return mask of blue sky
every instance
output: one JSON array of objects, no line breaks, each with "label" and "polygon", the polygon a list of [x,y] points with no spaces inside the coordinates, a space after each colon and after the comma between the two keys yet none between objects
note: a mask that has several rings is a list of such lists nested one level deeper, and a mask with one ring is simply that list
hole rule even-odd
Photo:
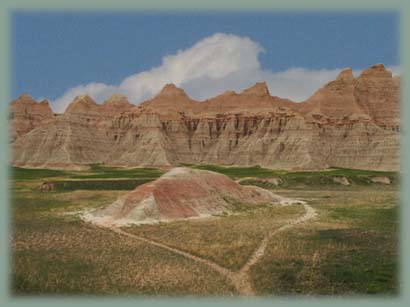
[{"label": "blue sky", "polygon": [[[255,77],[255,81],[264,77],[276,79],[266,73],[287,72],[291,69],[301,69],[302,73],[320,71],[328,71],[332,77],[338,69],[349,66],[358,71],[376,63],[382,63],[390,67],[397,67],[399,63],[398,52],[399,48],[398,15],[392,12],[384,13],[291,13],[287,12],[217,13],[118,13],[40,12],[14,12],[12,19],[12,93],[15,98],[25,91],[37,98],[46,97],[55,101],[71,89],[81,86],[98,100],[104,99],[128,77],[161,66],[165,55],[176,55],[179,50],[188,50],[197,43],[217,33],[233,35],[239,39],[235,42],[228,37],[220,37],[217,42],[227,48],[241,48],[244,39],[248,38],[259,47],[249,46],[250,53],[238,52],[241,63],[254,60],[258,62],[252,67],[240,67],[238,71],[260,70],[248,75],[247,80],[239,80],[234,71],[223,78],[228,80],[225,87],[233,86],[235,90],[240,90]],[[214,92],[203,90],[199,91],[201,81],[211,87],[223,83],[218,76],[175,77],[169,71],[161,80],[165,82],[173,82],[181,86],[185,85],[189,94],[201,98]],[[151,83],[137,93],[120,86],[125,94],[136,95],[134,100],[146,98],[164,84],[155,84]],[[101,83],[106,85],[101,95],[87,87],[91,83]],[[279,94],[287,94],[282,83],[275,85],[272,80],[269,84],[270,90],[278,88]],[[224,56],[218,51],[209,58],[220,58],[216,65],[224,67]],[[218,86],[217,91],[225,90],[224,86]],[[139,84],[147,81],[137,78]],[[296,83],[301,82],[294,73]],[[285,80],[293,81],[287,74]],[[318,82],[327,78],[323,75]],[[228,65],[241,65],[236,62]],[[289,85],[290,96],[293,91]],[[185,58],[182,63],[188,65]],[[196,56],[192,53],[186,56]],[[75,93],[82,92],[80,88]]]}]

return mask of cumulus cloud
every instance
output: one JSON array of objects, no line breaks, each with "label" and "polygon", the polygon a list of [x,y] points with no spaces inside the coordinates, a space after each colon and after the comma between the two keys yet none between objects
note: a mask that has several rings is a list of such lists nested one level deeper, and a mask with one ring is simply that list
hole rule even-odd
[{"label": "cumulus cloud", "polygon": [[76,96],[87,94],[97,101],[100,102],[104,101],[105,99],[115,93],[119,92],[118,88],[114,86],[101,83],[93,83],[95,82],[85,85],[81,85],[70,89],[62,96],[54,101],[51,102],[52,107],[58,112],[63,112],[70,102],[72,102]]},{"label": "cumulus cloud", "polygon": [[199,41],[188,49],[178,51],[175,55],[166,55],[159,66],[127,77],[117,86],[100,83],[91,83],[72,88],[51,103],[56,112],[63,112],[69,103],[78,95],[87,94],[97,101],[101,103],[114,93],[120,93],[126,95],[132,103],[137,104],[154,96],[167,83],[172,83],[185,89],[192,98],[202,100],[219,94],[227,90],[241,91],[259,81],[266,81],[272,95],[288,98],[298,102],[306,99],[316,90],[335,78],[341,69],[326,69],[314,70],[302,68],[292,68],[279,72],[270,71],[262,69],[258,58],[264,47],[248,38],[224,33],[217,33]]}]

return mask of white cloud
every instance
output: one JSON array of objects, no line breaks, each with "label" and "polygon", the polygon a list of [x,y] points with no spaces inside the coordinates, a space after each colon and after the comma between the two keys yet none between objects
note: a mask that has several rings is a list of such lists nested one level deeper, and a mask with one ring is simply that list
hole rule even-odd
[{"label": "white cloud", "polygon": [[54,101],[51,102],[51,106],[53,107],[56,112],[63,112],[70,102],[72,102],[76,96],[86,94],[90,95],[94,99],[100,103],[113,94],[118,92],[118,88],[114,86],[103,84],[105,83],[90,83],[86,85],[81,85],[70,89],[62,96]]},{"label": "white cloud", "polygon": [[400,66],[390,66],[386,68],[391,71],[394,77],[395,76],[399,76],[401,72]]},{"label": "white cloud", "polygon": [[[272,95],[288,98],[297,101],[303,101],[326,83],[335,78],[341,69],[327,69],[313,70],[302,68],[293,68],[280,72],[262,70],[258,57],[264,50],[259,44],[246,37],[220,33],[217,33],[203,39],[188,49],[182,50],[173,55],[168,55],[163,58],[161,65],[150,70],[137,73],[126,78],[117,86],[100,83],[93,83],[78,86],[69,90],[51,103],[56,112],[63,112],[67,105],[78,95],[87,94],[94,98],[97,102],[101,103],[114,93],[121,93],[127,96],[131,102],[136,104],[157,94],[166,83],[172,83],[185,89],[192,98],[202,100],[219,94],[224,91],[229,90],[241,91],[259,81],[266,81]],[[394,73],[399,69],[395,68]]]}]

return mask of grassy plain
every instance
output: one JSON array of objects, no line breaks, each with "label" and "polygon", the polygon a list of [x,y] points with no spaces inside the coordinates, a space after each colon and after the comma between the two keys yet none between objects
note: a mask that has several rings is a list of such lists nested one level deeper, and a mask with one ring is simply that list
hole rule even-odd
[{"label": "grassy plain", "polygon": [[113,201],[125,191],[109,191],[81,190],[69,192],[54,192],[44,193],[37,191],[37,182],[14,183],[15,191],[12,201],[13,226],[12,257],[13,268],[12,277],[12,291],[19,295],[33,294],[44,295],[79,294],[90,295],[199,295],[206,293],[213,295],[232,295],[234,290],[222,277],[207,267],[193,263],[183,257],[157,247],[122,237],[107,230],[82,222],[77,216],[64,214],[87,208],[95,208]]},{"label": "grassy plain", "polygon": [[[122,169],[94,165],[87,171],[65,171],[13,168],[11,209],[12,215],[12,292],[19,295],[29,294],[142,295],[236,295],[236,291],[223,277],[209,268],[166,250],[127,238],[83,222],[73,212],[107,205],[126,192],[132,180],[143,182],[159,177],[164,171],[156,169]],[[318,172],[290,172],[269,170],[257,167],[249,168],[210,166],[191,166],[223,173],[234,179],[249,177],[261,178],[280,177],[283,184],[270,187],[280,195],[306,200],[319,214],[317,218],[273,237],[262,260],[251,267],[251,282],[258,295],[320,294],[331,295],[394,294],[398,292],[398,211],[397,174],[391,173],[341,169],[334,169]],[[252,210],[240,204],[233,204],[234,214],[217,216],[205,219],[125,227],[125,231],[157,241],[214,261],[234,271],[241,267],[266,233],[303,213],[303,208],[299,206],[280,207],[262,206]],[[49,192],[39,192],[38,187],[44,182],[71,182],[69,188],[57,188]],[[368,182],[369,176],[388,176],[393,183],[389,185]],[[333,176],[345,176],[352,184],[344,187],[332,181]],[[258,180],[246,183],[261,185]]]},{"label": "grassy plain", "polygon": [[319,213],[318,218],[307,225],[294,228],[279,234],[269,246],[262,260],[251,269],[252,282],[260,295],[272,295],[323,294],[330,295],[397,294],[398,290],[398,227],[399,211],[397,193],[393,188],[368,187],[345,191],[333,190],[320,190],[305,191],[284,190],[279,194],[295,197],[304,197]]}]

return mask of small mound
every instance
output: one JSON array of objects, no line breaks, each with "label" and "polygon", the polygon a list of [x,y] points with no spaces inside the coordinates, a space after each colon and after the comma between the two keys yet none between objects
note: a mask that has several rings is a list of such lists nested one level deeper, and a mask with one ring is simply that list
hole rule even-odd
[{"label": "small mound", "polygon": [[333,182],[343,185],[347,186],[351,184],[350,183],[349,180],[345,177],[334,177],[332,178]]},{"label": "small mound", "polygon": [[224,212],[230,208],[233,200],[251,206],[262,204],[285,205],[301,202],[284,198],[262,188],[251,186],[243,186],[233,181],[227,176],[214,172],[180,167],[171,170],[155,181],[141,185],[131,192],[123,196],[107,207],[85,214],[83,218],[91,222],[105,226],[148,223],[177,220],[181,219],[205,217]]},{"label": "small mound", "polygon": [[388,177],[384,176],[374,176],[376,177],[371,177],[369,178],[372,183],[379,183],[389,185],[391,184],[391,180]]}]

